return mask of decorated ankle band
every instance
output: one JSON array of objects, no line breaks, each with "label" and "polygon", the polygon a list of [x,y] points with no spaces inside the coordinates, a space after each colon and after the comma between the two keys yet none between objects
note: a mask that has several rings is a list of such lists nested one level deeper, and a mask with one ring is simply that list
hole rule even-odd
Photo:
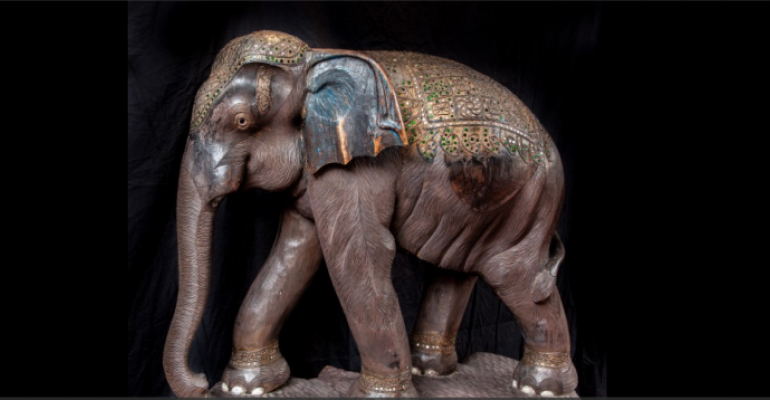
[{"label": "decorated ankle band", "polygon": [[434,332],[428,332],[426,333],[416,333],[411,336],[411,343],[418,349],[427,353],[453,354],[455,350],[455,336],[448,336]]},{"label": "decorated ankle band", "polygon": [[410,371],[406,371],[397,375],[388,377],[375,374],[369,371],[362,366],[359,382],[360,388],[365,392],[400,392],[404,391],[411,386],[411,375]]},{"label": "decorated ankle band", "polygon": [[522,358],[521,362],[526,364],[550,368],[560,368],[568,366],[570,362],[570,357],[569,353],[563,352],[558,352],[548,353],[535,351],[527,346],[525,346],[524,355]]},{"label": "decorated ankle band", "polygon": [[273,363],[280,358],[280,353],[278,343],[278,341],[276,341],[261,349],[253,351],[237,351],[233,350],[230,362],[230,366],[237,368],[247,368],[261,366]]}]

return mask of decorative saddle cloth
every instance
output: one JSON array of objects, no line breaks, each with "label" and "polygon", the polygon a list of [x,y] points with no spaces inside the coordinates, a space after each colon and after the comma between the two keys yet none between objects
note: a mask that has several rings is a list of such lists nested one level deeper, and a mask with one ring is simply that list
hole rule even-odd
[{"label": "decorative saddle cloth", "polygon": [[421,154],[427,161],[431,161],[441,149],[447,162],[475,159],[479,160],[487,158],[518,154],[526,163],[541,163],[550,157],[548,137],[538,120],[522,102],[506,88],[491,79],[472,69],[459,63],[439,57],[409,52],[377,51],[363,51],[382,66],[396,92],[399,106],[403,117],[409,143],[418,143]]}]

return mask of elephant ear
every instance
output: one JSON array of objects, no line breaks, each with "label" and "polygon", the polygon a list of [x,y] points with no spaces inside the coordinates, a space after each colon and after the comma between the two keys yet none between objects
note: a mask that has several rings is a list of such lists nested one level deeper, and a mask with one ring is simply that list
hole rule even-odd
[{"label": "elephant ear", "polygon": [[351,51],[315,49],[311,53],[307,84],[308,92],[305,105],[304,138],[306,149],[308,170],[313,174],[327,164],[334,163],[345,165],[355,157],[375,156],[390,146],[403,146],[408,144],[395,93],[382,68],[372,59],[361,53]]}]

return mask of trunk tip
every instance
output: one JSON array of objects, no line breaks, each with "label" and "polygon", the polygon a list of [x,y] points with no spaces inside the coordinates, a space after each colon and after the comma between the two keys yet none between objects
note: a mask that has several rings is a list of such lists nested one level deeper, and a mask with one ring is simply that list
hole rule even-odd
[{"label": "trunk tip", "polygon": [[194,373],[186,376],[178,377],[167,376],[169,385],[176,396],[184,398],[195,398],[210,397],[208,380],[205,374],[201,373]]}]

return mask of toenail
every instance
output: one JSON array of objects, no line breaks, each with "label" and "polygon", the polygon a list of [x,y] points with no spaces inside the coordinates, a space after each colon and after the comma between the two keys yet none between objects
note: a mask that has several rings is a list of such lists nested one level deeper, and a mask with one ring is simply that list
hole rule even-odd
[{"label": "toenail", "polygon": [[522,387],[521,391],[527,394],[531,395],[535,394],[535,392],[533,388],[525,385],[525,386]]}]

